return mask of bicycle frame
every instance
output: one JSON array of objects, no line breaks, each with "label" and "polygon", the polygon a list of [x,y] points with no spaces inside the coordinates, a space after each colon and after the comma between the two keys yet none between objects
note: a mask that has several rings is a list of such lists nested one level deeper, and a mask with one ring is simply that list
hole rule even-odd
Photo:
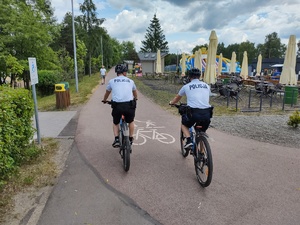
[{"label": "bicycle frame", "polygon": [[120,132],[122,132],[123,136],[128,136],[129,138],[129,129],[128,125],[125,121],[124,119],[124,115],[122,115],[122,118],[120,120]]},{"label": "bicycle frame", "polygon": [[190,128],[189,127],[190,136],[193,143],[192,149],[193,153],[195,151],[196,143],[196,137],[195,139],[196,135],[196,132],[193,126]]}]

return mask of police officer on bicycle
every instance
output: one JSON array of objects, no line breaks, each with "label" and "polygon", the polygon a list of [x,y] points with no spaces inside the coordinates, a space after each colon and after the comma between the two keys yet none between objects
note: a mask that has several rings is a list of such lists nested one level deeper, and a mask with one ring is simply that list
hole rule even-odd
[{"label": "police officer on bicycle", "polygon": [[187,105],[189,109],[187,113],[182,114],[181,128],[183,133],[187,140],[184,147],[187,151],[193,146],[192,141],[190,136],[189,129],[191,127],[196,123],[202,126],[201,130],[204,132],[207,130],[211,121],[212,113],[212,108],[209,102],[210,95],[211,93],[209,85],[199,80],[200,76],[200,70],[196,68],[193,68],[188,71],[188,75],[190,80],[190,82],[182,87],[174,98],[169,104],[173,105],[180,101],[181,97],[186,95],[187,101]]},{"label": "police officer on bicycle", "polygon": [[111,114],[113,118],[113,131],[115,138],[114,142],[113,142],[112,146],[116,148],[120,146],[119,137],[119,122],[123,114],[125,118],[125,122],[129,124],[129,138],[131,145],[133,140],[134,126],[134,121],[136,106],[137,94],[137,90],[134,81],[126,77],[127,72],[127,68],[124,64],[120,64],[115,67],[115,72],[117,73],[117,77],[114,78],[109,81],[102,102],[106,102],[109,95],[112,91],[112,112]]}]

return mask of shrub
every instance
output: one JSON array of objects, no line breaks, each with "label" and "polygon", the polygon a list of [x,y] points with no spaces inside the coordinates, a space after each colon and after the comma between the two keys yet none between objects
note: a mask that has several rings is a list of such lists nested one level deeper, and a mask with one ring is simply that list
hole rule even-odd
[{"label": "shrub", "polygon": [[55,84],[56,84],[62,81],[62,78],[59,72],[58,71],[42,70],[38,72],[38,83],[36,86],[38,91],[40,95],[45,96],[54,94],[53,93],[55,88]]},{"label": "shrub", "polygon": [[297,128],[300,123],[300,115],[299,111],[295,111],[289,118],[289,120],[287,124],[290,126],[295,127],[293,128]]},{"label": "shrub", "polygon": [[6,179],[9,175],[20,163],[28,158],[28,152],[23,150],[28,147],[33,137],[34,132],[34,128],[32,126],[32,121],[34,109],[33,101],[31,95],[29,91],[25,89],[15,89],[8,87],[0,86],[0,183],[5,177]]}]

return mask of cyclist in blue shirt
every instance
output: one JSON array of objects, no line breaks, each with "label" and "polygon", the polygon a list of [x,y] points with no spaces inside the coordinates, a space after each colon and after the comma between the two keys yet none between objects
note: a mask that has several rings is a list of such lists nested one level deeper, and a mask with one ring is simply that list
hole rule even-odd
[{"label": "cyclist in blue shirt", "polygon": [[127,68],[124,64],[120,64],[115,67],[115,72],[117,73],[117,77],[114,78],[109,81],[102,102],[106,102],[109,95],[112,93],[112,112],[111,114],[113,118],[113,131],[115,138],[114,142],[113,142],[112,146],[116,148],[120,146],[119,137],[119,125],[122,115],[124,115],[126,123],[130,124],[129,125],[129,138],[131,145],[133,140],[134,126],[134,121],[136,106],[137,94],[137,90],[134,81],[126,77],[127,72]]},{"label": "cyclist in blue shirt", "polygon": [[209,100],[211,92],[210,90],[210,86],[204,82],[199,80],[200,76],[200,72],[198,68],[193,68],[188,71],[188,75],[190,80],[190,82],[182,87],[172,101],[170,101],[170,105],[176,104],[185,95],[187,99],[187,104],[189,107],[189,113],[182,115],[182,124],[181,128],[183,133],[187,140],[184,147],[187,151],[193,146],[192,141],[190,137],[189,128],[193,126],[197,122],[202,126],[201,130],[205,132],[208,128],[211,121],[212,113],[212,108],[210,104],[209,105]]}]

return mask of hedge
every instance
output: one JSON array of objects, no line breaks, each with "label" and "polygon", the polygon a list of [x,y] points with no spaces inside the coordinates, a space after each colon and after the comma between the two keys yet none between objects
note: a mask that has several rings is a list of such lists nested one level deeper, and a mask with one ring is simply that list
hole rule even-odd
[{"label": "hedge", "polygon": [[31,92],[25,89],[15,89],[5,86],[0,86],[0,184],[6,179],[7,179],[12,172],[28,157],[28,152],[27,150],[33,137],[35,130],[32,125],[32,120],[34,113],[34,105],[32,97]]},{"label": "hedge", "polygon": [[55,88],[55,84],[56,84],[62,81],[62,79],[61,74],[57,71],[44,70],[40,70],[38,75],[39,77],[39,81],[37,85],[36,86],[38,92],[41,96],[45,96],[52,95],[54,92]]}]

